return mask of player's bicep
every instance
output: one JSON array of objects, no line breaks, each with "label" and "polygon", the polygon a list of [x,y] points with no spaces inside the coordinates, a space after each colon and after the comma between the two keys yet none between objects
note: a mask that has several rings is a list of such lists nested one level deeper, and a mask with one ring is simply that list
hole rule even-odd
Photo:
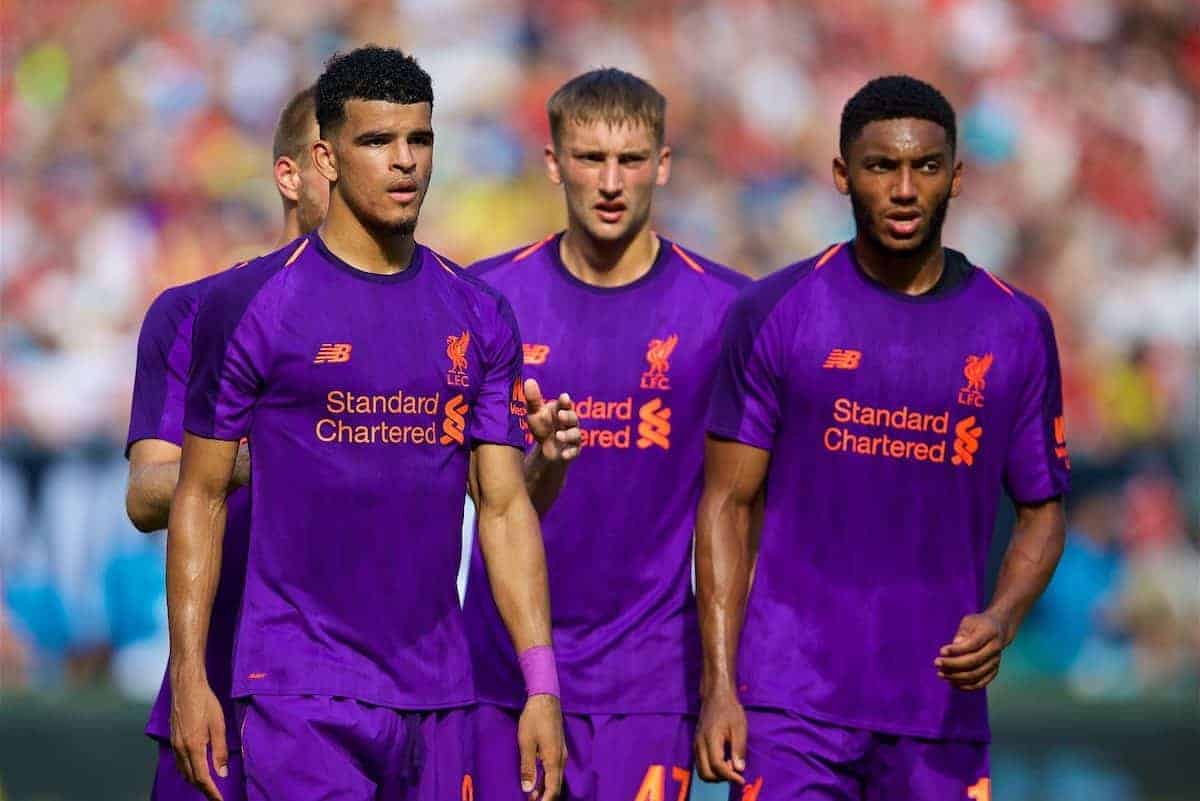
[{"label": "player's bicep", "polygon": [[187,432],[185,436],[181,456],[179,485],[186,491],[197,493],[207,498],[223,497],[229,487],[239,447],[239,441],[204,437]]},{"label": "player's bicep", "polygon": [[709,435],[706,440],[704,471],[706,495],[725,498],[741,507],[752,508],[758,502],[770,462],[770,451],[734,440]]},{"label": "player's bicep", "polygon": [[503,515],[517,502],[528,501],[523,473],[523,455],[521,451],[511,446],[484,443],[475,448],[473,452],[474,476],[474,497],[481,520],[484,516]]},{"label": "player's bicep", "polygon": [[130,475],[134,475],[148,467],[180,462],[182,448],[173,442],[155,438],[145,438],[135,441],[129,448]]}]

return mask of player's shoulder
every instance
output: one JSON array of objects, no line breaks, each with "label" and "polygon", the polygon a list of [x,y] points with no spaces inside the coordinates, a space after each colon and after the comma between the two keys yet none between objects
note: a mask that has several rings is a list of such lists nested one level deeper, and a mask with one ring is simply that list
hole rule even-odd
[{"label": "player's shoulder", "polygon": [[508,309],[508,302],[500,291],[482,279],[469,268],[465,269],[457,263],[429,247],[422,246],[427,254],[426,258],[433,263],[426,266],[436,270],[447,279],[448,284],[475,309],[483,313],[487,313],[498,309],[505,313],[512,314]]},{"label": "player's shoulder", "polygon": [[246,264],[244,260],[217,272],[183,284],[174,285],[163,290],[152,302],[147,310],[143,324],[143,330],[173,330],[179,328],[190,316],[194,315],[202,299],[223,274]]},{"label": "player's shoulder", "polygon": [[786,266],[752,283],[743,289],[735,305],[736,313],[747,319],[762,322],[781,308],[783,301],[801,294],[815,286],[823,267],[846,247],[846,243],[837,243],[826,247],[817,253]]},{"label": "player's shoulder", "polygon": [[514,270],[523,268],[532,263],[540,261],[539,256],[544,256],[559,234],[555,233],[496,255],[476,261],[467,267],[468,274],[488,283],[501,280]]},{"label": "player's shoulder", "polygon": [[[1016,326],[1027,328],[1043,333],[1052,329],[1051,317],[1045,305],[1035,297],[995,275],[983,266],[973,265],[981,280],[981,290],[991,303],[995,304],[997,312]],[[960,256],[957,252],[946,249],[950,253]]]},{"label": "player's shoulder", "polygon": [[714,287],[727,289],[735,295],[752,282],[750,277],[732,268],[706,257],[701,254],[674,241],[660,236],[662,244],[669,252],[687,270],[688,274],[695,275],[699,281]]}]

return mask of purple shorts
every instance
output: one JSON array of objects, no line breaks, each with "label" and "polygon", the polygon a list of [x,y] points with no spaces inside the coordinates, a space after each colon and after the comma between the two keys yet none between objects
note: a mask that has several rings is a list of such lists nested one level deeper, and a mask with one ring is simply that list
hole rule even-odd
[{"label": "purple shorts", "polygon": [[[170,744],[156,738],[159,749],[157,767],[150,801],[206,801],[203,792],[189,783],[177,769]],[[210,759],[209,769],[216,785],[225,801],[246,801],[241,754],[232,750],[229,754],[229,775],[224,779],[216,775]]]},{"label": "purple shorts", "polygon": [[780,710],[747,709],[748,729],[746,784],[740,788],[731,786],[730,801],[894,801],[901,798],[917,801],[991,801],[987,743],[926,739],[884,734],[827,723]]},{"label": "purple shorts", "polygon": [[[564,724],[568,756],[563,797],[566,801],[630,801],[650,799],[665,801],[687,801],[692,762],[692,739],[696,718],[679,715],[636,714],[624,715],[592,715],[564,714]],[[521,792],[517,740],[518,711],[482,703],[474,712],[478,749],[476,781],[482,798],[492,801],[525,801],[526,795]]]},{"label": "purple shorts", "polygon": [[472,771],[474,740],[467,709],[403,711],[339,697],[258,695],[238,700],[247,799],[251,801],[316,798],[326,801],[475,801]]}]

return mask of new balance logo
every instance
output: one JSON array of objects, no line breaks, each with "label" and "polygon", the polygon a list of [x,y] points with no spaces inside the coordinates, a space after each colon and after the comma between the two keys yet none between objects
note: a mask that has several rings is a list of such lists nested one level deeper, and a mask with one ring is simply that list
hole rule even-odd
[{"label": "new balance logo", "polygon": [[826,369],[855,370],[860,366],[862,355],[861,351],[850,349],[834,348],[828,355],[822,366]]},{"label": "new balance logo", "polygon": [[523,343],[523,356],[524,364],[531,365],[543,365],[546,361],[551,348],[547,345],[541,344]]},{"label": "new balance logo", "polygon": [[669,450],[670,446],[669,438],[671,430],[670,421],[671,411],[669,407],[664,407],[661,398],[655,398],[639,407],[639,417],[637,446],[641,449],[657,446],[665,450]]},{"label": "new balance logo", "polygon": [[953,445],[954,453],[951,461],[956,466],[961,465],[972,466],[974,462],[974,455],[980,448],[979,440],[983,432],[982,426],[978,426],[975,416],[970,416],[955,424],[955,440]]},{"label": "new balance logo", "polygon": [[314,359],[312,364],[337,363],[349,362],[352,348],[351,344],[347,343],[325,343],[320,346]]},{"label": "new balance logo", "polygon": [[465,443],[465,435],[466,415],[470,406],[464,401],[463,396],[459,394],[447,401],[445,408],[445,417],[442,422],[442,434],[439,441],[442,445],[453,444],[461,445]]}]

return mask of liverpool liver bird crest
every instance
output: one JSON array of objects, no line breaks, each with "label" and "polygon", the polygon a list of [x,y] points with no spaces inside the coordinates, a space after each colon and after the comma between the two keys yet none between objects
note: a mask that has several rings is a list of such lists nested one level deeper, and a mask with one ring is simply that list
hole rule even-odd
[{"label": "liverpool liver bird crest", "polygon": [[988,353],[982,356],[968,355],[964,369],[964,375],[968,383],[967,390],[981,393],[985,387],[985,377],[993,362],[994,358],[992,353]]},{"label": "liverpool liver bird crest", "polygon": [[679,340],[678,334],[673,334],[664,339],[655,338],[650,340],[646,356],[650,368],[648,372],[652,375],[665,375],[669,369],[669,359]]},{"label": "liverpool liver bird crest", "polygon": [[464,331],[462,334],[457,336],[451,335],[446,338],[447,345],[446,352],[452,363],[452,371],[459,372],[466,372],[467,368],[467,364],[466,355],[470,340],[470,336],[469,331]]}]

